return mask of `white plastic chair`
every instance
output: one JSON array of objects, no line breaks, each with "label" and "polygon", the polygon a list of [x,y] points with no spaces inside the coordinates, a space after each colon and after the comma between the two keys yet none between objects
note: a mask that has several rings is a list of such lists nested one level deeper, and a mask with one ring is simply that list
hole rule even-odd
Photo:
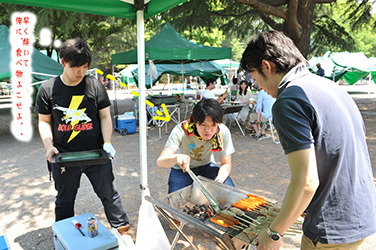
[{"label": "white plastic chair", "polygon": [[[263,124],[263,127],[268,125],[269,124],[271,132],[271,136],[266,136],[262,138],[259,139],[260,141],[272,137],[273,142],[276,144],[281,144],[279,143],[281,142],[277,141],[276,136],[274,133],[274,127],[272,121],[272,117],[269,117],[267,122]],[[260,127],[260,123],[259,125],[259,131],[263,131],[262,130]]]}]

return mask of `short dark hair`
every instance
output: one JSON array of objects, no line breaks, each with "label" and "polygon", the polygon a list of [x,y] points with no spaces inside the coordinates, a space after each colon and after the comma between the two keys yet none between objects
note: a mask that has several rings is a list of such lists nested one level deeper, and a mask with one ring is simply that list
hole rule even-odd
[{"label": "short dark hair", "polygon": [[206,86],[208,86],[212,83],[215,83],[216,80],[214,78],[210,78],[206,80]]},{"label": "short dark hair", "polygon": [[262,72],[261,68],[262,62],[264,59],[272,62],[276,64],[276,73],[283,73],[287,72],[291,69],[297,65],[302,62],[307,63],[307,61],[295,45],[292,40],[283,34],[277,31],[270,31],[268,32],[264,32],[252,38],[247,47],[243,53],[242,58],[240,63],[242,68],[246,70],[253,68],[260,72]]},{"label": "short dark hair", "polygon": [[64,42],[60,50],[60,58],[65,60],[64,61],[71,64],[69,65],[72,67],[78,67],[88,63],[88,66],[90,66],[91,60],[91,53],[89,48],[87,44],[83,39],[79,38],[73,38],[75,39],[70,39]]},{"label": "short dark hair", "polygon": [[214,123],[222,123],[223,114],[221,105],[217,102],[217,100],[210,98],[204,98],[199,102],[198,102],[194,108],[190,118],[194,123],[199,122],[197,123],[202,124],[205,120],[207,116],[211,117]]}]

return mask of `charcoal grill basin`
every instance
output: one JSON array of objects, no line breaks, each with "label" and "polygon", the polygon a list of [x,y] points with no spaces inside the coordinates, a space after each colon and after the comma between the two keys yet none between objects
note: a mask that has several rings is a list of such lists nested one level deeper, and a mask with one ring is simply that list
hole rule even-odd
[{"label": "charcoal grill basin", "polygon": [[[204,221],[182,212],[182,208],[187,205],[200,204],[210,205],[210,204],[197,185],[194,182],[193,184],[184,188],[156,199],[150,196],[144,198],[150,202],[158,208],[158,210],[162,209],[177,218],[186,226],[197,229],[211,237],[226,249],[242,249],[253,242],[256,237],[255,235],[251,235],[228,228],[225,228],[213,223],[208,219]],[[247,194],[250,193],[240,189],[213,181],[213,180],[201,176],[197,176],[205,186],[208,191],[218,202],[220,206],[225,209],[230,208],[231,204],[243,198],[247,198]]]}]

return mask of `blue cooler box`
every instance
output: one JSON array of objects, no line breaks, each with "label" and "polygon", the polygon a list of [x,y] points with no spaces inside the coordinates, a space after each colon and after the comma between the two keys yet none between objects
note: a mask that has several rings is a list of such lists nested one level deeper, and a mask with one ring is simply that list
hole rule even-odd
[{"label": "blue cooler box", "polygon": [[136,133],[137,129],[137,126],[136,119],[134,116],[126,115],[118,115],[116,119],[116,117],[114,118],[114,122],[115,130],[119,131],[122,135],[131,134]]},{"label": "blue cooler box", "polygon": [[6,250],[10,249],[7,239],[5,235],[0,234],[0,250]]},{"label": "blue cooler box", "polygon": [[[88,229],[87,224],[87,219],[94,216],[90,213],[84,214],[69,218],[53,223],[52,229],[54,236],[54,242],[55,250],[81,250],[85,249],[90,250],[95,249],[99,250],[110,249],[118,249],[118,240],[97,218],[98,228],[98,235],[92,238],[89,237]],[[85,235],[84,237],[77,228],[73,225],[72,220],[75,219],[82,225],[81,230]]]}]

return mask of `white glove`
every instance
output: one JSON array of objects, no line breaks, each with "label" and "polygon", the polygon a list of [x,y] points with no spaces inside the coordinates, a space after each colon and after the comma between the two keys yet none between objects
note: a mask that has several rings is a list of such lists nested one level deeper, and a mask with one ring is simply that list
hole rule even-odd
[{"label": "white glove", "polygon": [[115,154],[116,154],[116,150],[114,148],[111,143],[107,142],[103,144],[103,149],[106,153],[107,151],[107,153],[110,158],[114,158]]}]

